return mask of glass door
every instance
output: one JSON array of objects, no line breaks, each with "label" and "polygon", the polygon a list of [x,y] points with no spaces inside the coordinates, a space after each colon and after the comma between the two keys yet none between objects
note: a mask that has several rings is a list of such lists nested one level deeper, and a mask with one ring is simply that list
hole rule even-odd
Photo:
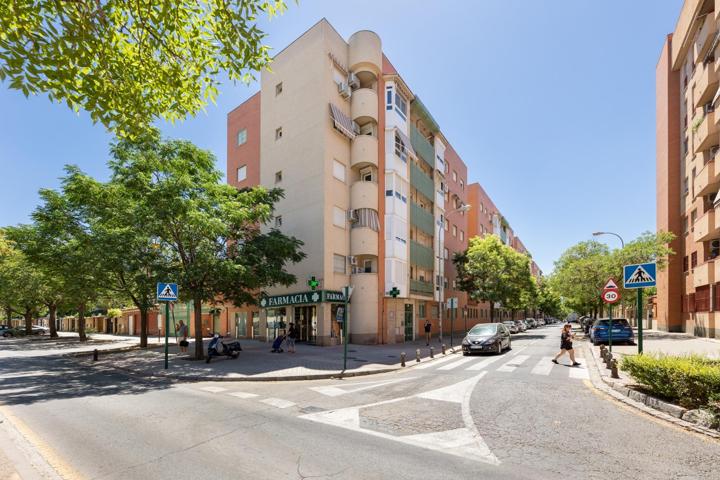
[{"label": "glass door", "polygon": [[414,333],[413,304],[405,304],[404,317],[404,323],[405,341],[412,341],[414,338],[413,332]]}]

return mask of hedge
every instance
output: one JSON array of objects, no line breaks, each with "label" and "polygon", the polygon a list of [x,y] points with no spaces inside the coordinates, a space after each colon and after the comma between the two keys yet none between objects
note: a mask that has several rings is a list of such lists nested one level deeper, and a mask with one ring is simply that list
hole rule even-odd
[{"label": "hedge", "polygon": [[648,389],[650,393],[691,409],[709,405],[711,399],[715,399],[720,393],[720,360],[712,360],[698,355],[682,356],[650,355],[640,355],[624,356],[621,365],[621,369],[627,372],[637,381]]}]

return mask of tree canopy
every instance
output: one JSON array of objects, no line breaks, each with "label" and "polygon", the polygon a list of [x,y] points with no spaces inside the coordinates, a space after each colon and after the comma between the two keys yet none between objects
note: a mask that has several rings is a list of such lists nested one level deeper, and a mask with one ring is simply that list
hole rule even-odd
[{"label": "tree canopy", "polygon": [[157,118],[173,122],[196,114],[217,98],[221,73],[233,81],[248,82],[254,78],[253,72],[267,67],[270,61],[269,47],[262,43],[266,34],[256,26],[259,15],[272,17],[286,9],[284,0],[210,0],[199,2],[188,0],[84,0],[66,1],[44,0],[9,0],[0,3],[0,80],[7,80],[10,88],[22,91],[25,95],[46,93],[51,101],[66,103],[73,111],[86,110],[94,122],[99,122],[120,136],[132,136],[145,131]]}]

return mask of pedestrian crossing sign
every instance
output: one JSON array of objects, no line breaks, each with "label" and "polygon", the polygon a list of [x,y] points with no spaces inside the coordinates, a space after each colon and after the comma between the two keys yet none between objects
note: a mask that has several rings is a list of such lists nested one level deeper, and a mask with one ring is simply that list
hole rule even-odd
[{"label": "pedestrian crossing sign", "polygon": [[629,289],[638,288],[651,287],[656,285],[656,263],[646,263],[644,264],[624,265],[624,288]]},{"label": "pedestrian crossing sign", "polygon": [[178,301],[178,287],[176,283],[157,283],[157,300],[160,301],[167,302]]}]

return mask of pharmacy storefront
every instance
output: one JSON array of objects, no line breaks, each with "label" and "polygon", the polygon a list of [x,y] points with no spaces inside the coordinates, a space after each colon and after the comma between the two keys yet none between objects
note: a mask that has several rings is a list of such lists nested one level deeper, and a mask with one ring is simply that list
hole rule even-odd
[{"label": "pharmacy storefront", "polygon": [[294,323],[298,332],[297,341],[311,344],[324,345],[335,345],[341,343],[343,327],[346,316],[344,310],[344,298],[342,292],[329,290],[312,291],[261,297],[258,302],[261,309],[260,322],[265,324],[267,341],[270,341],[278,335],[287,333],[290,323]]}]

